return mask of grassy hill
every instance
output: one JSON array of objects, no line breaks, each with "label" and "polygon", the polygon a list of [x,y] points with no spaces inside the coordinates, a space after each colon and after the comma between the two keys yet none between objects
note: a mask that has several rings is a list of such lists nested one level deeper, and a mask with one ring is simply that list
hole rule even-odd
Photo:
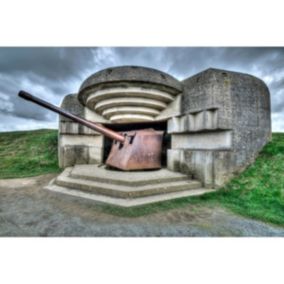
[{"label": "grassy hill", "polygon": [[[252,165],[223,188],[217,192],[194,198],[186,198],[149,205],[136,208],[128,209],[115,208],[110,206],[102,206],[103,210],[108,211],[117,215],[137,216],[178,207],[186,206],[190,203],[218,206],[223,206],[233,211],[243,215],[277,224],[284,225],[284,133],[273,133],[272,141],[266,145],[253,165]],[[14,132],[0,133],[0,178],[11,178],[33,176],[48,173],[59,172],[57,157],[57,130],[38,130],[36,131]]]},{"label": "grassy hill", "polygon": [[274,223],[284,225],[284,133],[273,133],[271,142],[266,145],[255,162],[240,175],[228,184],[220,191],[203,197],[204,200],[212,201],[223,205],[238,213],[255,218]]},{"label": "grassy hill", "polygon": [[51,130],[43,129],[45,130],[28,131],[6,132],[0,133],[0,178],[13,178],[33,176],[48,173],[59,172],[57,154],[57,130]]}]

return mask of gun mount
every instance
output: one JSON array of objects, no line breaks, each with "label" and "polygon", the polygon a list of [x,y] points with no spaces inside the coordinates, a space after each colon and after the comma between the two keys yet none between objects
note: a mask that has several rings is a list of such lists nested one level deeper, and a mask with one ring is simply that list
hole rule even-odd
[{"label": "gun mount", "polygon": [[127,131],[119,133],[107,128],[100,124],[89,121],[77,116],[32,95],[24,91],[20,91],[18,94],[21,98],[25,99],[68,118],[102,134],[112,139],[113,141],[112,147],[109,155],[106,161],[106,164],[112,167],[124,170],[156,169],[161,168],[161,157],[162,147],[163,131],[156,131],[153,129],[146,129],[131,131]]}]

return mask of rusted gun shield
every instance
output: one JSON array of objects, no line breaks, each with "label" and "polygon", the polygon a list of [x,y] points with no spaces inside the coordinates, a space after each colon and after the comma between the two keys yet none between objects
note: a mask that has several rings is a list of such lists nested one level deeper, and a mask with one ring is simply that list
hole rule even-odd
[{"label": "rusted gun shield", "polygon": [[161,157],[162,149],[163,131],[156,131],[153,129],[145,129],[141,130],[123,132],[119,133],[126,137],[124,144],[114,140],[113,142],[111,150],[106,162],[107,165],[123,170],[130,170],[153,169],[157,169],[161,168]]}]

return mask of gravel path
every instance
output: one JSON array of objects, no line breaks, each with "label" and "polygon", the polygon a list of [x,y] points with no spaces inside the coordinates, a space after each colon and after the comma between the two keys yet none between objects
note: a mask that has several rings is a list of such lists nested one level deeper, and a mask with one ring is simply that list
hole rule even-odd
[{"label": "gravel path", "polygon": [[284,236],[284,228],[245,218],[218,207],[214,208],[194,205],[189,205],[183,208],[170,210],[159,213],[150,214],[146,216],[134,218],[118,217],[102,212],[93,204],[88,201],[67,196],[53,194],[41,188],[56,175],[50,174],[41,176],[29,178],[5,180],[0,180],[0,236],[114,236]]}]

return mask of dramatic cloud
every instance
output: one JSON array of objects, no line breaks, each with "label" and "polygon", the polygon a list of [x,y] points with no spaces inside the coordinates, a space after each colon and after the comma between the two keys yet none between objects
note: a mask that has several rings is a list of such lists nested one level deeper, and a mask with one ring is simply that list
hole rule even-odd
[{"label": "dramatic cloud", "polygon": [[83,80],[93,73],[108,67],[122,65],[139,65],[159,69],[172,75],[179,79],[184,79],[207,68],[212,67],[247,73],[254,75],[264,80],[269,87],[271,94],[272,107],[273,131],[284,131],[284,48],[225,48],[221,47],[207,48],[189,48],[185,47],[179,48],[157,48],[131,48],[121,47],[119,48],[0,48],[0,131],[5,131],[51,127],[57,128],[57,115],[24,101],[16,96],[19,90],[24,89],[53,103],[59,105],[65,94],[77,92]]}]

